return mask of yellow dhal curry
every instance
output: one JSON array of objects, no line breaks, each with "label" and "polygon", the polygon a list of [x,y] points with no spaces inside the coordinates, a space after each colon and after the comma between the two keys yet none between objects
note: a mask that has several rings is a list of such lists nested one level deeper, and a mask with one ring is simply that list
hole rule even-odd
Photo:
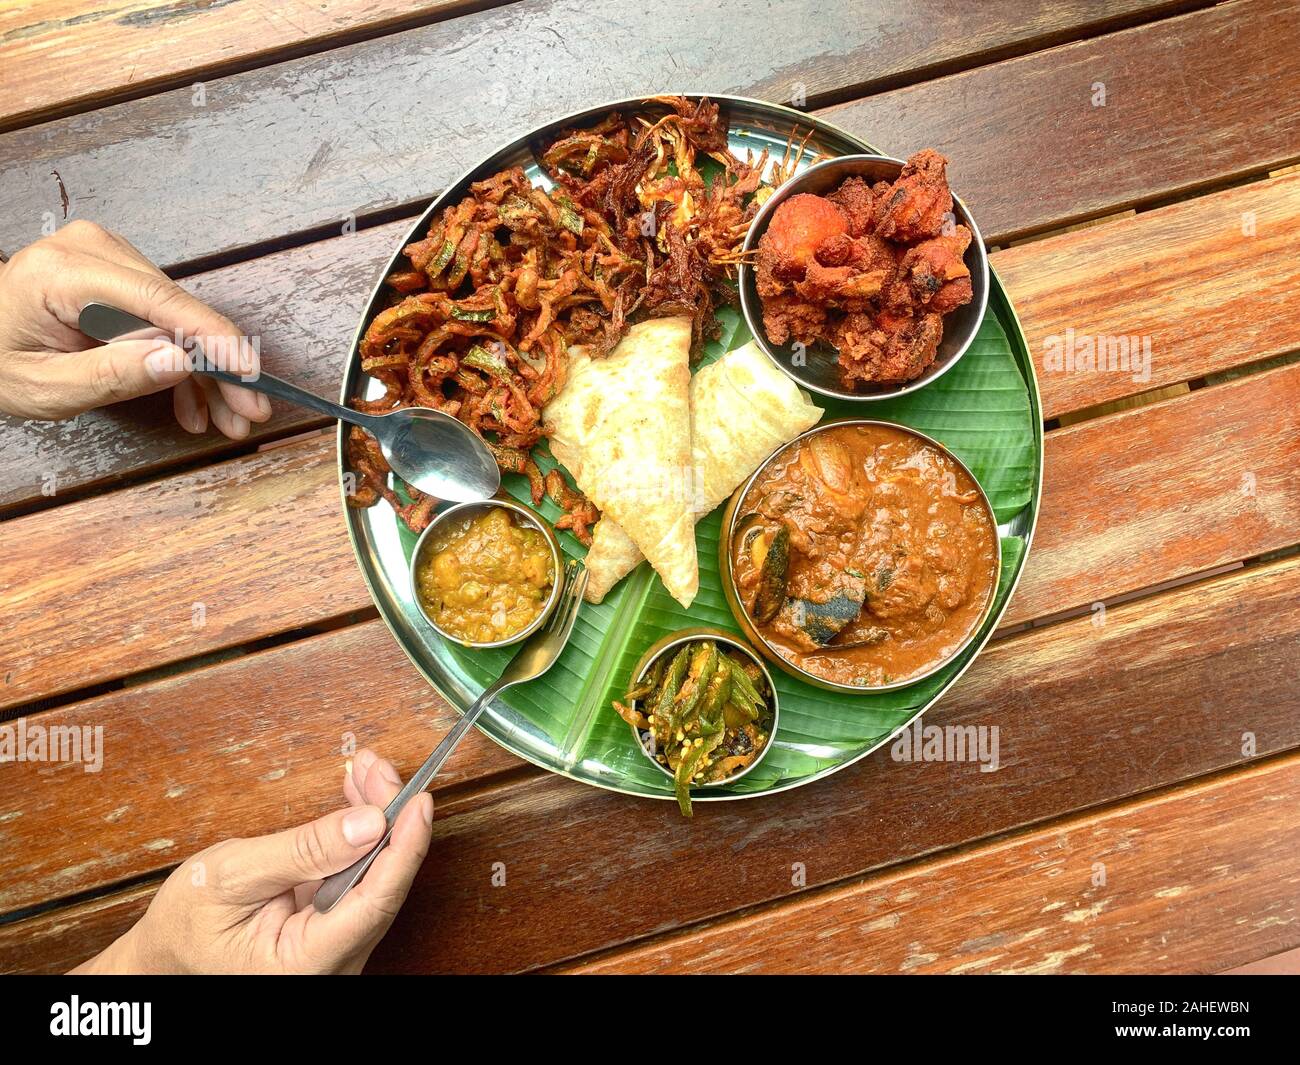
[{"label": "yellow dhal curry", "polygon": [[545,534],[516,520],[513,512],[498,506],[484,512],[449,522],[446,529],[436,530],[416,574],[416,591],[429,616],[447,634],[466,643],[489,643],[509,639],[529,626],[543,610],[555,581],[553,558]]}]

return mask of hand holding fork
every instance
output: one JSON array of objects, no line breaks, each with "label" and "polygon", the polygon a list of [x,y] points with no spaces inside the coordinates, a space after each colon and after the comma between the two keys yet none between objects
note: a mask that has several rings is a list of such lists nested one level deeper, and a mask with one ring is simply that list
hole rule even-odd
[{"label": "hand holding fork", "polygon": [[505,688],[538,678],[552,666],[570,637],[583,597],[587,581],[587,570],[578,560],[570,560],[565,567],[563,590],[548,622],[524,643],[496,682],[487,688],[462,716],[385,810],[387,831],[371,851],[351,866],[325,879],[315,895],[314,904],[318,912],[327,913],[360,880],[379,853],[387,844],[398,815],[409,800],[424,790],[484,709]]}]

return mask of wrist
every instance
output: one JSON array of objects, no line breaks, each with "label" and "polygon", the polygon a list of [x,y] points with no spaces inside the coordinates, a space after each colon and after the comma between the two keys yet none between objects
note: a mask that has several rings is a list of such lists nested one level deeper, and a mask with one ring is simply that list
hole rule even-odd
[{"label": "wrist", "polygon": [[141,974],[160,975],[176,975],[185,971],[167,943],[167,937],[156,934],[156,922],[149,919],[154,915],[149,910],[119,941],[123,948],[123,961],[128,967],[125,971]]},{"label": "wrist", "polygon": [[142,967],[138,958],[137,946],[132,928],[95,955],[70,971],[70,975],[123,975],[144,973],[148,971]]},{"label": "wrist", "polygon": [[177,974],[180,970],[169,953],[150,933],[148,914],[97,955],[72,971],[78,974],[160,975]]}]

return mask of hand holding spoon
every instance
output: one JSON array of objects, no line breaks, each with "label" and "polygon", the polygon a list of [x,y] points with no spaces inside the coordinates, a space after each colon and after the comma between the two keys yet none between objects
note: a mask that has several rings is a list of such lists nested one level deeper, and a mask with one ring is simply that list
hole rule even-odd
[{"label": "hand holding spoon", "polygon": [[[378,416],[346,408],[266,373],[248,377],[218,368],[206,360],[201,350],[195,349],[193,372],[253,390],[362,428],[374,436],[391,468],[404,481],[427,494],[444,501],[465,502],[490,498],[500,489],[500,473],[495,460],[482,439],[460,421],[440,411],[417,407],[403,408]],[[114,306],[91,302],[81,309],[78,325],[83,334],[107,343],[126,334],[144,331],[162,332],[156,326]]]}]

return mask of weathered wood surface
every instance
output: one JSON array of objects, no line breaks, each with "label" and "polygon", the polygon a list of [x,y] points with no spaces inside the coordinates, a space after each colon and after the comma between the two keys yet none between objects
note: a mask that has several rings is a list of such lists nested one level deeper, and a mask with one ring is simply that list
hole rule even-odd
[{"label": "weathered wood surface", "polygon": [[1054,431],[1045,445],[1044,494],[1033,551],[1004,621],[1011,624],[1090,604],[1294,544],[1300,527],[1300,432],[1300,366],[1295,364]]},{"label": "weathered wood surface", "polygon": [[[1054,49],[829,109],[824,115],[901,156],[930,145],[950,156],[952,185],[970,205],[986,238],[996,243],[1006,237],[1172,197],[1246,175],[1259,175],[1300,158],[1300,25],[1292,0],[1235,0],[1206,11]],[[1104,88],[1104,107],[1092,103]]]},{"label": "weathered wood surface", "polygon": [[[333,457],[333,437],[326,435],[0,523],[0,585],[10,637],[0,655],[0,708],[42,698],[366,609],[370,603],[345,534]],[[1045,487],[1036,544],[1006,619],[1009,624],[1086,605],[1290,545],[1300,524],[1300,436],[1276,428],[1293,423],[1300,400],[1299,364],[1195,392],[1179,399],[1054,431],[1047,437]],[[88,564],[51,567],[48,560],[86,557]]]},{"label": "weathered wood surface", "polygon": [[[1101,625],[1086,617],[995,641],[926,723],[999,728],[999,770],[985,773],[975,763],[893,761],[887,748],[822,783],[755,802],[702,807],[693,821],[682,820],[670,805],[612,795],[547,774],[454,793],[439,805],[433,849],[399,921],[376,955],[374,968],[385,971],[513,969],[549,964],[728,912],[792,897],[793,862],[803,863],[808,886],[831,884],[878,868],[1300,746],[1300,559],[1244,570],[1107,612]],[[92,953],[128,925],[148,901],[147,887],[111,905],[98,902],[0,927],[0,971],[65,964]],[[333,796],[294,774],[259,787],[241,825],[189,821],[183,809],[152,798],[159,774],[152,771],[139,802],[159,812],[155,836],[173,839],[176,853],[187,853],[226,833],[264,831],[328,808]],[[140,827],[102,832],[100,857],[122,875],[160,871],[176,859],[140,847]],[[0,810],[36,811],[29,789],[0,779]],[[297,674],[287,657],[262,698],[265,704]],[[388,752],[406,773],[427,753],[422,745]],[[10,821],[25,843],[42,835],[40,823],[25,815]],[[155,710],[154,724],[169,730],[162,716],[183,713],[179,703]],[[180,784],[202,778],[168,758]],[[94,868],[65,886],[83,889],[96,883]],[[505,863],[506,887],[491,886],[495,862]],[[1252,753],[1242,747],[1246,731],[1256,738]],[[209,760],[195,751],[188,760],[200,768]]]},{"label": "weathered wood surface", "polygon": [[[1046,418],[1300,349],[1300,315],[1293,313],[1293,294],[1300,290],[1300,257],[1294,253],[1294,235],[1300,228],[1300,173],[1293,173],[997,252],[990,258],[1013,300],[1035,363]],[[1102,345],[1102,364],[1095,370],[1086,369],[1087,344]],[[1119,370],[1121,345],[1127,343],[1132,371]],[[1075,357],[1067,367],[1063,357],[1067,346]]]},{"label": "weathered wood surface", "polygon": [[318,437],[192,472],[0,523],[0,600],[4,603],[6,639],[0,654],[0,707],[79,688],[370,608],[369,595],[350,556],[341,499],[328,459],[334,440]]},{"label": "weathered wood surface", "polygon": [[[7,854],[5,883],[0,884],[0,915],[157,870],[234,831],[247,836],[308,818],[338,801],[348,753],[367,745],[393,758],[409,774],[454,722],[457,716],[415,670],[381,622],[370,621],[175,676],[138,685],[28,717],[30,726],[102,729],[101,766],[95,773],[25,761],[0,767],[0,852]],[[524,765],[474,730],[434,782],[435,794]]]},{"label": "weathered wood surface", "polygon": [[[620,97],[672,89],[749,94],[778,101],[858,92],[895,60],[929,35],[910,7],[880,6],[901,30],[885,35],[853,5],[834,7],[802,0],[782,18],[799,32],[775,33],[771,5],[754,0],[728,5],[727,16],[687,0],[628,10],[617,25],[621,58],[612,63],[608,32],[593,34],[591,6],[556,0],[525,0],[510,6],[210,82],[200,108],[188,87],[0,136],[0,248],[22,247],[62,215],[57,171],[70,198],[70,217],[92,218],[124,233],[160,264],[191,263],[296,233],[337,234],[345,219],[411,210],[493,149],[543,119]],[[1227,4],[872,96],[858,104],[830,108],[824,114],[884,150],[902,154],[932,144],[954,157],[954,182],[990,241],[1263,169],[1300,155],[1300,51],[1287,0],[1236,0]],[[978,24],[1017,23],[1018,4],[982,8]],[[939,15],[934,40],[965,40],[970,25]],[[1100,78],[1110,85],[1107,107],[1092,107],[1089,87]],[[1215,126],[1214,138],[1187,133],[1207,123]],[[522,81],[521,64],[536,75]]]},{"label": "weathered wood surface", "polygon": [[1300,944],[1300,825],[1293,814],[1300,797],[1300,755],[1178,789],[1171,793],[906,870],[804,898],[567,970],[591,973],[1183,973],[1210,972]]},{"label": "weathered wood surface", "polygon": [[[182,3],[146,0],[89,12],[74,0],[31,0],[0,12],[0,59],[7,75],[0,89],[0,129],[30,124],[49,117],[269,63],[452,16],[476,8],[500,6],[508,0],[332,0],[328,5],[286,7],[266,0],[192,0]],[[874,33],[877,49],[862,45],[848,55],[830,49],[803,80],[811,83],[810,98],[933,76],[959,65],[971,65],[1203,5],[1192,0],[1106,0],[1102,2],[1016,0],[979,13],[957,11],[942,0],[925,0],[902,9],[880,0],[844,5],[842,21],[833,7],[817,7],[816,18],[860,41]],[[534,3],[519,18],[551,25],[561,34],[587,33],[604,17],[627,15],[611,0],[600,3]],[[748,39],[755,52],[773,53],[789,40],[788,34],[771,33],[785,23],[807,32],[813,9],[804,3],[781,2],[766,7],[767,35]],[[448,58],[457,52],[458,40],[483,32],[481,20],[467,18],[454,23],[446,40]],[[726,14],[742,33],[756,27],[758,9],[731,3]],[[675,39],[680,12],[668,3],[658,34],[668,25]],[[509,45],[519,25],[507,24],[501,43]],[[399,34],[388,47],[399,51],[408,46]],[[606,64],[620,60],[616,51],[604,57]],[[666,48],[680,47],[680,40],[667,39]]]},{"label": "weathered wood surface", "polygon": [[[1288,175],[997,252],[991,258],[1020,317],[1036,365],[1044,413],[1049,417],[1143,391],[1170,381],[1189,380],[1300,347],[1300,320],[1287,313],[1286,299],[1300,279],[1287,242],[1300,221],[1300,175]],[[411,223],[401,221],[196,275],[185,282],[190,289],[258,337],[267,369],[322,394],[335,395],[353,331],[371,286]],[[197,438],[176,428],[165,396],[89,413],[65,424],[22,423],[0,417],[0,510],[44,504],[43,490],[52,477],[60,494],[205,458],[223,457],[235,446],[213,433]],[[1046,362],[1053,343],[1115,337],[1151,338],[1151,373],[1053,369]],[[254,429],[253,441],[324,424],[315,414],[277,404],[273,421]]]},{"label": "weathered wood surface", "polygon": [[157,887],[152,884],[138,887],[8,925],[0,925],[0,941],[8,944],[9,952],[0,965],[0,974],[22,973],[59,974],[65,973],[106,947],[143,914]]},{"label": "weathered wood surface", "polygon": [[1300,975],[1300,949],[1286,951],[1224,971],[1224,975]]},{"label": "weathered wood surface", "polygon": [[335,46],[340,43],[488,5],[493,0],[332,0],[328,3],[287,5],[270,0],[137,0],[90,10],[84,0],[29,0],[0,8],[0,62],[6,75],[0,83],[0,129],[26,125],[72,110],[83,110],[179,84],[192,84],[205,78]]}]

